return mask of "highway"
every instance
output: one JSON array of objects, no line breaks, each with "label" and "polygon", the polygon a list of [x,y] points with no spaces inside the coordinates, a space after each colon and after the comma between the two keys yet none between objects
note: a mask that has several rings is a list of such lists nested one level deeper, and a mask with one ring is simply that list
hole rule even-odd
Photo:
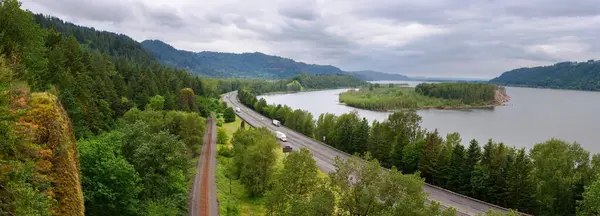
[{"label": "highway", "polygon": [[[339,157],[343,159],[350,157],[350,155],[292,130],[283,126],[278,127],[271,124],[271,119],[265,117],[241,104],[237,97],[237,92],[226,93],[223,99],[229,106],[242,108],[240,112],[235,113],[247,123],[255,127],[265,127],[273,131],[280,131],[287,135],[288,142],[282,145],[289,145],[295,150],[302,148],[306,148],[312,152],[318,166],[323,172],[328,173],[334,170],[333,163],[335,157]],[[432,185],[426,184],[423,189],[428,195],[428,199],[439,203],[445,208],[450,207],[454,208],[458,211],[460,215],[476,215],[480,213],[484,213],[490,209],[504,213],[508,211],[507,209],[443,189]]]}]

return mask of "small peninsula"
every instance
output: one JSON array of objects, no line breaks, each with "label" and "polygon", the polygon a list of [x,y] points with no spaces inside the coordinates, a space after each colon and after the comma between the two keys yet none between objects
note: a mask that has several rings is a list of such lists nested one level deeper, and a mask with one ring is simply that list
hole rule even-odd
[{"label": "small peninsula", "polygon": [[510,100],[504,87],[485,83],[422,83],[413,88],[400,85],[390,85],[371,84],[365,88],[350,90],[339,95],[339,101],[349,106],[357,108],[379,111],[387,111],[411,109],[459,109],[492,107],[502,105]]}]

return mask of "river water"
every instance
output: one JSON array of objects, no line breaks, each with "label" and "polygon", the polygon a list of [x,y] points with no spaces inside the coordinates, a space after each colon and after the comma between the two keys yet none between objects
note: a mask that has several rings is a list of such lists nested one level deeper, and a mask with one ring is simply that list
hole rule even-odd
[{"label": "river water", "polygon": [[[417,112],[423,119],[421,126],[430,130],[437,129],[443,135],[453,132],[460,133],[464,143],[476,138],[481,144],[491,138],[495,141],[518,147],[525,147],[529,149],[535,144],[554,138],[580,143],[584,148],[593,153],[600,152],[600,92],[593,92],[526,88],[506,87],[507,92],[511,99],[506,105],[488,109],[448,110],[422,110]],[[339,115],[356,109],[361,116],[371,121],[375,120],[384,121],[390,113],[357,109],[340,104],[337,95],[347,89],[337,89],[289,94],[267,95],[262,96],[268,103],[287,105],[295,109],[303,109],[312,113],[316,118],[323,113],[333,113]],[[411,86],[417,84],[413,82]]]}]

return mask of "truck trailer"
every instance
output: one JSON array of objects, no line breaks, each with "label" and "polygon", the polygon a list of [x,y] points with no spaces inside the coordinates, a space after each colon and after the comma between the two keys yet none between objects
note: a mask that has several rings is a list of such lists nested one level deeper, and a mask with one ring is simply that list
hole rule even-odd
[{"label": "truck trailer", "polygon": [[285,134],[279,131],[276,131],[276,137],[283,142],[287,142],[287,139]]}]

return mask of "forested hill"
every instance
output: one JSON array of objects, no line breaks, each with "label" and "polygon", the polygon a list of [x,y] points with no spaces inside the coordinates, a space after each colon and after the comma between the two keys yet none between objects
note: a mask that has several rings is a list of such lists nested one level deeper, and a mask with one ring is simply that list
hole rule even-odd
[{"label": "forested hill", "polygon": [[368,70],[364,70],[362,71],[348,71],[351,75],[356,77],[362,80],[371,81],[384,80],[399,81],[410,80],[410,78],[406,76],[399,74],[393,74],[387,73]]},{"label": "forested hill", "polygon": [[546,88],[565,89],[600,91],[600,61],[590,60],[586,62],[563,62],[548,66],[515,69],[504,73],[500,76],[491,80],[490,83],[502,85]]},{"label": "forested hill", "polygon": [[72,23],[64,21],[58,18],[41,14],[35,14],[34,16],[35,20],[42,28],[55,30],[55,31],[64,35],[74,36],[78,43],[85,47],[119,58],[123,57],[135,62],[142,63],[154,63],[156,60],[153,55],[142,47],[140,43],[125,35],[104,31],[99,31],[93,28],[76,25]]},{"label": "forested hill", "polygon": [[177,49],[159,40],[147,40],[142,42],[142,46],[153,54],[161,63],[187,69],[196,74],[205,76],[222,77],[283,78],[287,78],[301,73],[316,74],[340,74],[345,72],[336,67],[328,65],[322,65],[308,64],[281,57],[268,55],[258,52],[237,54],[205,51],[196,53]]}]

